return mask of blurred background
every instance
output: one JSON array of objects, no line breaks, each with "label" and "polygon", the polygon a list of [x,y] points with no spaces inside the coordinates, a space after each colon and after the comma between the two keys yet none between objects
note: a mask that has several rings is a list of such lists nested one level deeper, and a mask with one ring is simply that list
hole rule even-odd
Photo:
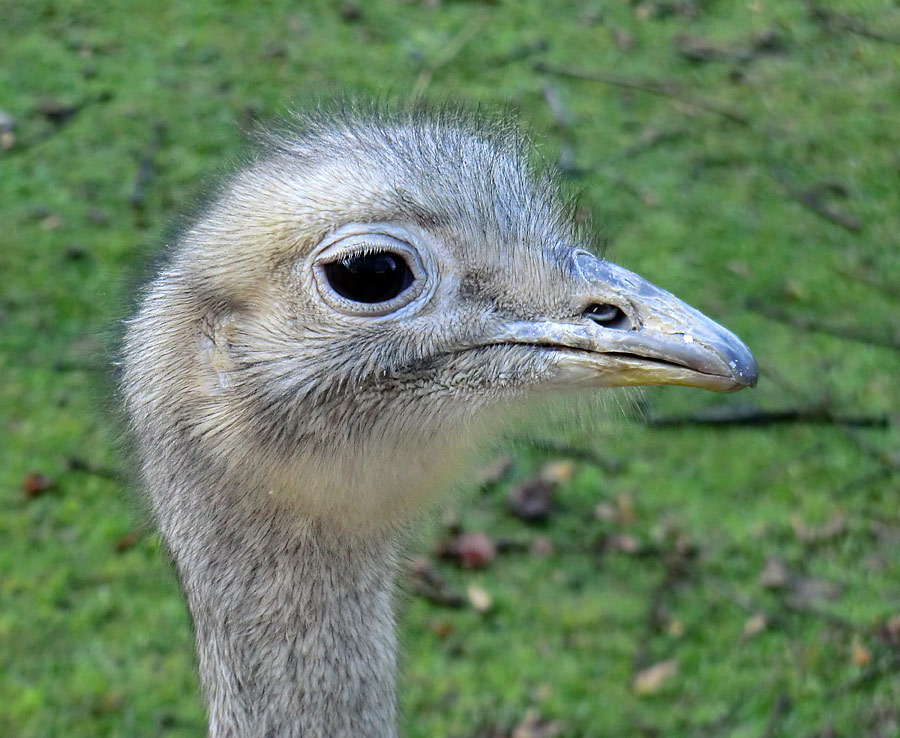
[{"label": "blurred background", "polygon": [[519,115],[543,164],[554,167],[611,258],[679,295],[739,334],[753,348],[762,370],[758,389],[727,397],[680,389],[648,389],[635,404],[622,397],[591,423],[514,429],[465,495],[417,541],[401,597],[403,735],[502,738],[573,736],[888,737],[900,733],[900,249],[900,3],[884,0],[672,0],[229,2],[0,0],[0,734],[12,737],[201,736],[205,730],[187,615],[164,551],[143,513],[115,409],[115,337],[148,264],[198,197],[237,160],[254,125],[318,100],[344,94],[405,104],[451,102]]}]

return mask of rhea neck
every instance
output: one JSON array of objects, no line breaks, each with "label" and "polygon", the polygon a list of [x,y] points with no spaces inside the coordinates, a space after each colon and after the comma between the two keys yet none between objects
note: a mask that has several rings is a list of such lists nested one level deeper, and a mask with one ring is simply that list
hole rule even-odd
[{"label": "rhea neck", "polygon": [[395,673],[396,649],[392,603],[397,537],[385,534],[354,535],[325,520],[306,518],[277,504],[265,490],[227,490],[198,485],[184,485],[167,498],[175,504],[156,505],[163,531],[176,563],[194,622],[201,678],[208,708],[210,738],[246,738],[269,735],[273,738],[389,738],[396,736]]}]

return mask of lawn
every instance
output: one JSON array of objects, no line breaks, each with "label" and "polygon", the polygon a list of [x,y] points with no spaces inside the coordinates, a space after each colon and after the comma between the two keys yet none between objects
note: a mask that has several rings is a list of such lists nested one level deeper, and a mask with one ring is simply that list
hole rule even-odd
[{"label": "lawn", "polygon": [[[669,387],[625,395],[513,429],[411,547],[414,562],[402,582],[402,732],[408,737],[531,738],[558,736],[885,737],[900,735],[900,8],[877,0],[698,0],[342,2],[69,2],[0,0],[0,735],[13,738],[204,735],[205,726],[186,611],[160,539],[147,523],[117,408],[114,365],[120,326],[150,263],[204,191],[237,162],[255,125],[338,95],[416,105],[453,102],[520,117],[541,162],[559,170],[562,186],[609,257],[677,294],[738,333],[754,350],[762,372],[758,388],[728,397]],[[541,482],[553,495],[541,521],[526,521],[512,513],[510,501]],[[475,559],[459,556],[460,532],[478,544]]]}]

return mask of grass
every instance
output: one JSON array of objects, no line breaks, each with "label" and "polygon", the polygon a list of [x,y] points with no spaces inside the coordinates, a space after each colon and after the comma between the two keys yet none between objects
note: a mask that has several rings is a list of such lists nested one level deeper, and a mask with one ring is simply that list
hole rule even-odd
[{"label": "grass", "polygon": [[[149,531],[127,538],[144,520],[119,436],[108,369],[117,330],[144,265],[205,186],[236,159],[248,123],[339,92],[406,101],[410,96],[519,110],[546,162],[565,160],[572,174],[563,179],[617,260],[712,314],[747,340],[763,368],[759,389],[729,398],[676,390],[647,391],[638,414],[528,431],[615,459],[614,471],[577,459],[550,521],[538,531],[506,513],[505,495],[559,454],[512,442],[515,464],[507,479],[457,505],[461,526],[521,544],[478,573],[435,563],[455,589],[478,585],[494,598],[491,612],[445,609],[410,594],[403,599],[403,727],[406,736],[506,736],[530,711],[570,736],[890,736],[900,723],[900,585],[898,483],[900,159],[900,10],[890,2],[843,0],[834,4],[655,0],[627,2],[450,2],[296,3],[2,2],[0,6],[0,108],[16,120],[15,132],[0,140],[0,430],[0,734],[11,736],[198,736],[205,731],[187,616],[159,539]],[[887,428],[801,423],[764,427],[648,429],[644,418],[746,408],[817,408],[831,415],[888,416]],[[633,684],[638,671],[669,660],[678,670],[643,694]],[[774,559],[795,575],[783,588],[766,586],[760,575]],[[687,39],[711,41],[713,61],[690,61]],[[46,475],[54,487],[34,497],[22,490],[32,471]],[[608,77],[601,83],[541,71],[539,65]],[[637,552],[602,550],[622,534],[641,544]],[[553,541],[552,554],[527,553],[537,534]],[[154,164],[133,205],[141,159]],[[416,545],[426,553],[444,532],[436,527]],[[596,504],[633,513],[597,519]]]}]

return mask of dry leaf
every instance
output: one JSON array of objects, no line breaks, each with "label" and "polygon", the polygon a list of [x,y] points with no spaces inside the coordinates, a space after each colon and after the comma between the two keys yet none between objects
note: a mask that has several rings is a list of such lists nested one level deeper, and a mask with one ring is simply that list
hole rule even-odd
[{"label": "dry leaf", "polygon": [[496,547],[493,541],[483,532],[475,532],[473,533],[462,533],[451,540],[440,543],[437,549],[437,554],[443,558],[449,559],[454,561],[464,568],[471,569],[481,569],[486,567],[496,558]]},{"label": "dry leaf", "polygon": [[30,472],[23,481],[23,489],[27,496],[32,498],[37,497],[55,488],[56,484],[50,477],[38,472]]},{"label": "dry leaf", "polygon": [[510,738],[554,738],[562,732],[562,725],[557,721],[549,721],[540,717],[536,710],[529,709],[513,730]]},{"label": "dry leaf", "polygon": [[900,642],[900,615],[894,615],[885,622],[883,629],[884,635],[888,641],[894,644]]},{"label": "dry leaf", "polygon": [[623,525],[630,525],[636,518],[633,499],[628,493],[622,493],[617,496],[616,501],[618,510],[619,520]]},{"label": "dry leaf", "polygon": [[508,508],[516,516],[523,520],[530,522],[539,522],[544,520],[549,516],[557,484],[538,478],[526,482],[514,489],[508,497]]},{"label": "dry leaf", "polygon": [[484,589],[477,585],[473,584],[467,588],[467,594],[469,602],[474,609],[481,613],[486,613],[493,607],[493,600],[490,594]]},{"label": "dry leaf", "polygon": [[635,693],[641,696],[647,696],[655,694],[660,690],[665,683],[677,674],[678,670],[678,663],[674,660],[666,660],[655,664],[639,672],[634,678],[633,687]]},{"label": "dry leaf", "polygon": [[444,639],[450,636],[454,630],[454,626],[452,622],[444,620],[442,621],[431,622],[429,625],[429,630],[440,638]]},{"label": "dry leaf", "polygon": [[766,629],[769,623],[768,618],[764,613],[758,613],[749,617],[745,622],[742,636],[743,640],[748,640],[754,637]]},{"label": "dry leaf", "polygon": [[608,502],[600,502],[595,506],[594,511],[595,518],[604,522],[611,523],[618,521],[618,509]]},{"label": "dry leaf", "polygon": [[541,480],[545,482],[558,484],[569,481],[574,473],[575,465],[572,461],[564,460],[550,461],[542,467],[538,475]]},{"label": "dry leaf", "polygon": [[868,665],[871,661],[872,657],[870,651],[864,646],[856,642],[853,647],[853,660],[856,666],[862,667]]},{"label": "dry leaf", "polygon": [[538,535],[531,541],[530,551],[532,555],[540,557],[545,557],[555,553],[555,546],[552,540],[545,536]]},{"label": "dry leaf", "polygon": [[802,543],[811,544],[827,541],[843,535],[846,531],[846,517],[841,513],[837,513],[822,525],[809,525],[797,516],[792,517],[790,522],[796,536]]},{"label": "dry leaf", "polygon": [[791,575],[787,566],[784,561],[778,558],[773,557],[768,559],[763,570],[760,575],[759,579],[762,586],[772,589],[783,589],[788,587],[791,581]]},{"label": "dry leaf", "polygon": [[418,594],[433,603],[447,607],[461,607],[466,603],[461,595],[454,591],[443,577],[426,557],[419,557],[410,562],[409,573],[413,590]]},{"label": "dry leaf", "polygon": [[131,531],[118,539],[114,545],[114,550],[118,553],[122,553],[136,545],[140,540],[143,534],[144,530],[141,526]]}]

